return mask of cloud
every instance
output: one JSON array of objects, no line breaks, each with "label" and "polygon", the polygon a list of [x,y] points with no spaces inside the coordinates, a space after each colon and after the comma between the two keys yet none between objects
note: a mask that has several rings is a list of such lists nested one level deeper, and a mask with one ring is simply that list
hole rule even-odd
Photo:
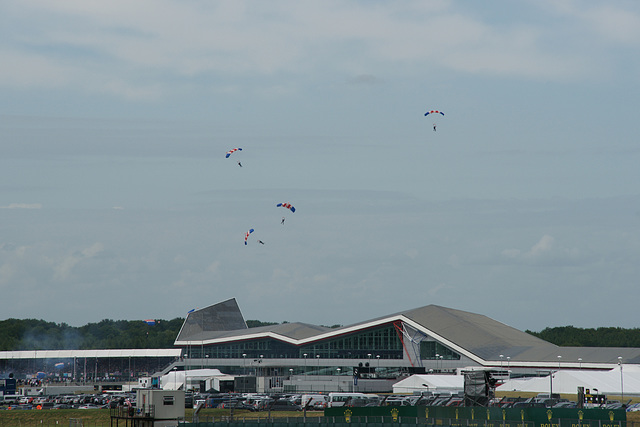
[{"label": "cloud", "polygon": [[559,2],[551,0],[546,2],[545,8],[556,13],[561,16],[582,25],[585,31],[589,31],[593,32],[604,42],[610,42],[627,44],[640,45],[640,13],[628,7],[623,8],[618,4],[595,2],[593,6],[581,2],[571,1]]},{"label": "cloud", "polygon": [[91,246],[81,249],[79,253],[67,255],[59,259],[49,259],[49,261],[52,266],[54,274],[53,275],[54,280],[61,281],[67,280],[75,266],[83,261],[96,256],[98,253],[102,252],[104,248],[101,243],[96,243]]},{"label": "cloud", "polygon": [[41,209],[42,205],[39,203],[30,204],[22,203],[12,203],[6,206],[0,206],[0,209]]},{"label": "cloud", "polygon": [[[320,2],[232,3],[192,3],[142,0],[137,2],[82,3],[69,1],[39,2],[24,7],[21,1],[2,11],[9,14],[5,19],[13,23],[5,32],[10,33],[0,44],[0,54],[8,65],[0,69],[0,83],[12,87],[75,87],[90,93],[103,92],[127,99],[154,100],[197,77],[227,76],[235,81],[241,76],[272,76],[278,73],[303,76],[330,71],[357,76],[348,80],[352,84],[374,84],[380,80],[369,69],[396,70],[401,63],[420,71],[436,66],[473,74],[509,75],[527,78],[564,78],[583,74],[596,67],[594,52],[568,44],[557,45],[551,42],[563,37],[567,22],[551,28],[545,20],[533,21],[525,16],[508,24],[491,22],[481,14],[442,2],[385,3],[372,7],[367,3]],[[596,22],[596,30],[580,27],[580,39],[591,40],[605,33],[611,42],[629,42],[638,38],[638,14],[608,5],[579,13],[572,10],[558,12],[568,21]],[[228,79],[210,79],[212,90],[228,87]],[[542,11],[548,15],[555,11],[548,7]],[[175,24],[188,21],[188,26]]]},{"label": "cloud", "polygon": [[551,251],[555,240],[552,236],[546,234],[541,237],[539,241],[535,244],[527,251],[523,253],[520,249],[514,248],[505,249],[501,253],[504,257],[515,260],[520,259],[525,260],[534,260],[538,258]]},{"label": "cloud", "polygon": [[552,247],[554,242],[554,238],[548,235],[544,235],[539,242],[534,245],[524,256],[531,257],[536,257],[550,251]]},{"label": "cloud", "polygon": [[506,250],[502,251],[502,255],[508,258],[518,258],[521,253],[522,252],[518,249],[513,248],[511,249],[504,249]]}]

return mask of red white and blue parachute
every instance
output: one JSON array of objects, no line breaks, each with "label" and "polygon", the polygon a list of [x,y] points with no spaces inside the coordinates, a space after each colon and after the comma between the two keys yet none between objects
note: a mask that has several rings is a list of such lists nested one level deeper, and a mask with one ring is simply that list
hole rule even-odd
[{"label": "red white and blue parachute", "polygon": [[156,323],[157,322],[153,319],[148,319],[144,320],[145,323],[151,326],[155,325]]},{"label": "red white and blue parachute", "polygon": [[444,112],[436,110],[430,110],[425,113],[424,116],[428,116],[430,114],[442,114],[440,115],[444,116]]},{"label": "red white and blue parachute", "polygon": [[250,234],[254,232],[254,228],[250,229],[245,233],[244,244],[247,245],[247,241]]},{"label": "red white and blue parachute", "polygon": [[275,206],[279,207],[283,207],[290,210],[293,214],[295,211],[295,207],[294,207],[289,203],[279,203]]},{"label": "red white and blue parachute", "polygon": [[237,151],[242,151],[242,148],[235,148],[230,150],[226,153],[226,154],[225,158],[229,158],[231,154]]},{"label": "red white and blue parachute", "polygon": [[60,362],[58,363],[57,363],[53,366],[57,369],[61,369],[64,368],[65,364],[66,363]]}]

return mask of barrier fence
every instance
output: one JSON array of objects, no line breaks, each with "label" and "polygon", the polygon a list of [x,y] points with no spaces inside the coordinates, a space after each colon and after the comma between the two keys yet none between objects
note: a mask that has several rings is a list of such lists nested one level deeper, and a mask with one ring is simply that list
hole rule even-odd
[{"label": "barrier fence", "polygon": [[[429,419],[416,417],[370,416],[343,417],[327,416],[308,418],[299,417],[279,418],[245,418],[214,417],[202,419],[198,423],[186,422],[180,422],[179,427],[316,427],[326,427],[330,426],[337,427],[410,427],[418,425],[422,427],[536,427],[536,423],[532,421],[524,421],[518,422],[510,421],[436,419]],[[613,422],[606,420],[591,420],[587,422],[577,419],[554,419],[547,426],[552,427],[640,427],[640,422],[629,422],[622,420]]]},{"label": "barrier fence", "polygon": [[180,423],[185,426],[248,427],[295,427],[299,425],[339,426],[360,427],[371,426],[378,427],[429,426],[458,427],[636,427],[634,423],[627,423],[625,410],[548,408],[446,407],[401,406],[388,406],[384,407],[343,407],[326,409],[323,417],[257,418],[238,419],[231,417],[207,420],[200,418],[198,423]]}]

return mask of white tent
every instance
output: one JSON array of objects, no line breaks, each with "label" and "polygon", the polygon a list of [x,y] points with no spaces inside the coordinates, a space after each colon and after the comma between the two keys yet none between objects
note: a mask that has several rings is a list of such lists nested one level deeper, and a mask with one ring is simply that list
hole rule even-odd
[{"label": "white tent", "polygon": [[198,384],[200,381],[204,381],[212,379],[233,380],[234,377],[223,373],[217,369],[194,369],[196,370],[180,371],[172,371],[161,377],[160,383],[163,390],[177,390],[184,387],[185,383],[185,373],[186,375],[187,389],[192,388],[194,384]]},{"label": "white tent", "polygon": [[496,391],[515,391],[541,393],[549,393],[552,389],[553,393],[570,394],[577,394],[578,387],[583,387],[591,390],[592,395],[596,389],[598,393],[603,394],[619,396],[623,394],[627,396],[640,396],[640,368],[636,365],[622,365],[611,370],[605,371],[570,370],[554,372],[553,377],[546,376],[540,377],[508,380],[498,387]]},{"label": "white tent", "polygon": [[464,389],[464,376],[460,375],[413,375],[398,382],[393,385],[393,393],[408,394],[413,394],[413,392],[427,391],[436,392],[446,391],[455,393]]},{"label": "white tent", "polygon": [[165,375],[160,378],[160,387],[165,390],[177,390],[184,387],[185,377],[185,371],[172,371]]}]

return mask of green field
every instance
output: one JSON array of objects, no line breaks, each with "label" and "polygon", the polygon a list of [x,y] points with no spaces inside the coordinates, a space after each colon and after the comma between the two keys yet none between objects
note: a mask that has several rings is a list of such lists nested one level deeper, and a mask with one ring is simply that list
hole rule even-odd
[{"label": "green field", "polygon": [[[0,410],[0,427],[41,427],[70,426],[70,419],[82,419],[83,427],[110,427],[110,413],[108,409],[87,410],[68,409],[64,410]],[[229,417],[231,411],[223,409],[205,409],[200,412],[200,422],[210,421],[212,417],[217,420]],[[269,415],[265,412],[251,412],[244,410],[234,411],[234,418],[238,419],[265,418]],[[295,417],[303,417],[302,412],[279,412],[271,412],[272,418]],[[635,424],[640,423],[640,412],[628,412],[627,421]],[[323,411],[308,411],[306,417],[317,417],[323,415]],[[186,409],[185,420],[192,421],[193,409]]]},{"label": "green field", "polygon": [[[51,410],[35,410],[0,410],[0,427],[27,427],[70,426],[70,419],[82,419],[83,427],[110,427],[110,411],[106,409],[83,410],[75,409]],[[208,421],[215,417],[216,420],[229,417],[231,410],[219,409],[205,409],[200,411],[200,421]],[[234,410],[234,418],[238,419],[247,418],[264,418],[268,417],[268,412],[252,412],[245,410]],[[303,416],[302,412],[292,412],[278,411],[270,413],[273,418],[290,417],[299,417]],[[306,417],[315,417],[324,415],[322,411],[308,411]],[[192,421],[193,409],[186,409],[185,420]]]}]

